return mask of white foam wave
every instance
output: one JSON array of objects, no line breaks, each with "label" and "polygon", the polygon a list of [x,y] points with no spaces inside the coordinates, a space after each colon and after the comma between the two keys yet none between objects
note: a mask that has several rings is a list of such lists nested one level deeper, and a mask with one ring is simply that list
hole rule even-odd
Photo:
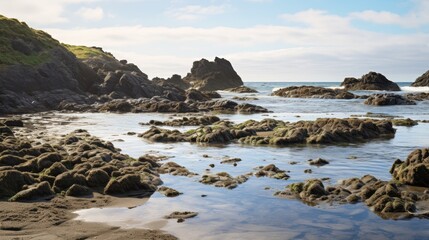
[{"label": "white foam wave", "polygon": [[417,87],[407,86],[403,86],[405,87],[401,87],[401,90],[405,92],[429,92],[429,87]]},{"label": "white foam wave", "polygon": [[346,87],[342,86],[330,86],[332,87],[328,87],[326,88],[333,89],[343,89]]}]

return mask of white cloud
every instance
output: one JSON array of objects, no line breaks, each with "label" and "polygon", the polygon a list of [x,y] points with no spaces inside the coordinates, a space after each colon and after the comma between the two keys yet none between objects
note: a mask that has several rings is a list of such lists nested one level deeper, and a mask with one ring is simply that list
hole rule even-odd
[{"label": "white cloud", "polygon": [[165,12],[166,15],[179,20],[195,20],[203,17],[209,15],[216,15],[221,14],[225,12],[226,6],[224,5],[218,5],[220,6],[214,5],[209,6],[193,5],[189,5],[187,6],[175,9],[171,9]]},{"label": "white cloud", "polygon": [[81,17],[87,20],[91,20],[95,21],[102,20],[104,16],[104,12],[102,8],[101,7],[97,7],[93,8],[81,7],[76,13]]},{"label": "white cloud", "polygon": [[360,12],[355,12],[350,14],[350,17],[356,19],[378,24],[384,24],[395,25],[404,27],[411,28],[419,27],[425,25],[429,25],[429,1],[425,0],[415,0],[416,6],[409,13],[402,15],[390,12],[384,11],[378,11],[368,10]]},{"label": "white cloud", "polygon": [[0,4],[0,13],[4,14],[8,17],[18,18],[19,20],[28,22],[31,24],[50,24],[63,23],[69,21],[64,15],[65,9],[67,5],[72,4],[92,2],[97,0],[54,0],[56,1],[48,0],[15,0]]}]

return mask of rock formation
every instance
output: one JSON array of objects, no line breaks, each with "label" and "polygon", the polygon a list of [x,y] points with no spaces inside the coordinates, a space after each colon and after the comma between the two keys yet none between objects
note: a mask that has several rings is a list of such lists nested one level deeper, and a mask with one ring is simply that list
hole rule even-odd
[{"label": "rock formation", "polygon": [[354,78],[345,78],[345,79],[341,84],[341,86],[344,86],[345,90],[377,90],[396,91],[400,91],[400,87],[395,83],[389,80],[383,75],[379,73],[374,72],[370,72],[367,74],[363,75],[360,79]]},{"label": "rock formation", "polygon": [[416,87],[429,86],[429,71],[426,72],[421,76],[416,79],[414,83],[411,84],[411,86]]},{"label": "rock formation", "polygon": [[243,83],[239,75],[235,71],[232,66],[230,62],[225,59],[216,57],[213,62],[203,59],[194,62],[190,73],[188,73],[186,77],[183,78],[183,81],[190,84],[190,87],[205,91],[222,90],[241,86]]},{"label": "rock formation", "polygon": [[375,94],[371,95],[366,99],[364,103],[368,105],[382,106],[391,105],[417,105],[415,104],[417,103],[412,100],[410,100],[405,97],[404,96],[390,93],[385,93],[387,94]]},{"label": "rock formation", "polygon": [[357,98],[357,96],[351,93],[341,89],[332,89],[320,87],[310,86],[292,86],[290,87],[282,88],[277,90],[272,93],[272,95],[277,96],[289,98],[311,98],[332,99],[350,99]]}]

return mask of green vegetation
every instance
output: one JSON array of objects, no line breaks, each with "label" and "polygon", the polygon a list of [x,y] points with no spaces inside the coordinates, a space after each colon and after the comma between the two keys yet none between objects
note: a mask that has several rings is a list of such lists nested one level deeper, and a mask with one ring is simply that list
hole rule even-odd
[{"label": "green vegetation", "polygon": [[59,42],[51,37],[50,35],[42,31],[30,28],[26,23],[0,15],[0,65],[6,65],[21,64],[34,66],[47,61],[50,57],[50,50],[55,47],[59,46]]},{"label": "green vegetation", "polygon": [[79,59],[83,60],[94,57],[109,58],[114,59],[113,55],[111,53],[105,52],[101,49],[103,48],[95,47],[77,46],[65,44],[62,45],[69,50],[71,52]]}]

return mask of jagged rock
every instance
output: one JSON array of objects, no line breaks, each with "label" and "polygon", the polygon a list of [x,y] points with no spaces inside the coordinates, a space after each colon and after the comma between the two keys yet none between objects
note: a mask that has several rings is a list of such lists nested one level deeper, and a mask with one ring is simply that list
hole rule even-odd
[{"label": "jagged rock", "polygon": [[415,80],[416,81],[412,83],[411,86],[416,87],[429,86],[429,71],[426,72]]},{"label": "jagged rock", "polygon": [[216,57],[213,63],[205,59],[201,59],[200,61],[195,61],[191,70],[191,73],[188,73],[186,77],[183,78],[183,81],[189,83],[191,87],[200,90],[206,91],[221,90],[229,88],[238,87],[244,84],[238,74],[234,70],[230,62],[225,59]]},{"label": "jagged rock", "polygon": [[277,90],[272,93],[272,95],[277,96],[289,98],[312,98],[333,99],[350,99],[357,98],[357,96],[344,90],[340,89],[332,89],[320,87],[310,86],[292,86],[290,87],[282,88]]},{"label": "jagged rock", "polygon": [[368,105],[384,106],[389,105],[417,105],[415,104],[417,103],[412,100],[410,100],[405,97],[401,95],[393,94],[390,93],[386,94],[375,94],[371,95],[366,99],[364,103]]},{"label": "jagged rock", "polygon": [[30,188],[21,191],[17,193],[12,197],[8,200],[13,201],[25,201],[43,199],[47,199],[52,198],[55,194],[51,189],[51,188],[50,184],[46,181],[39,183],[29,187]]},{"label": "jagged rock", "polygon": [[341,86],[344,86],[345,90],[377,90],[396,91],[400,91],[400,87],[395,83],[389,80],[383,75],[379,73],[374,72],[370,72],[367,74],[363,75],[360,79],[352,78],[345,78],[345,79],[341,84]]},{"label": "jagged rock", "polygon": [[406,161],[396,160],[392,166],[390,172],[395,179],[403,183],[415,186],[429,187],[429,149],[425,148],[426,149],[419,149],[415,150],[408,155]]}]

